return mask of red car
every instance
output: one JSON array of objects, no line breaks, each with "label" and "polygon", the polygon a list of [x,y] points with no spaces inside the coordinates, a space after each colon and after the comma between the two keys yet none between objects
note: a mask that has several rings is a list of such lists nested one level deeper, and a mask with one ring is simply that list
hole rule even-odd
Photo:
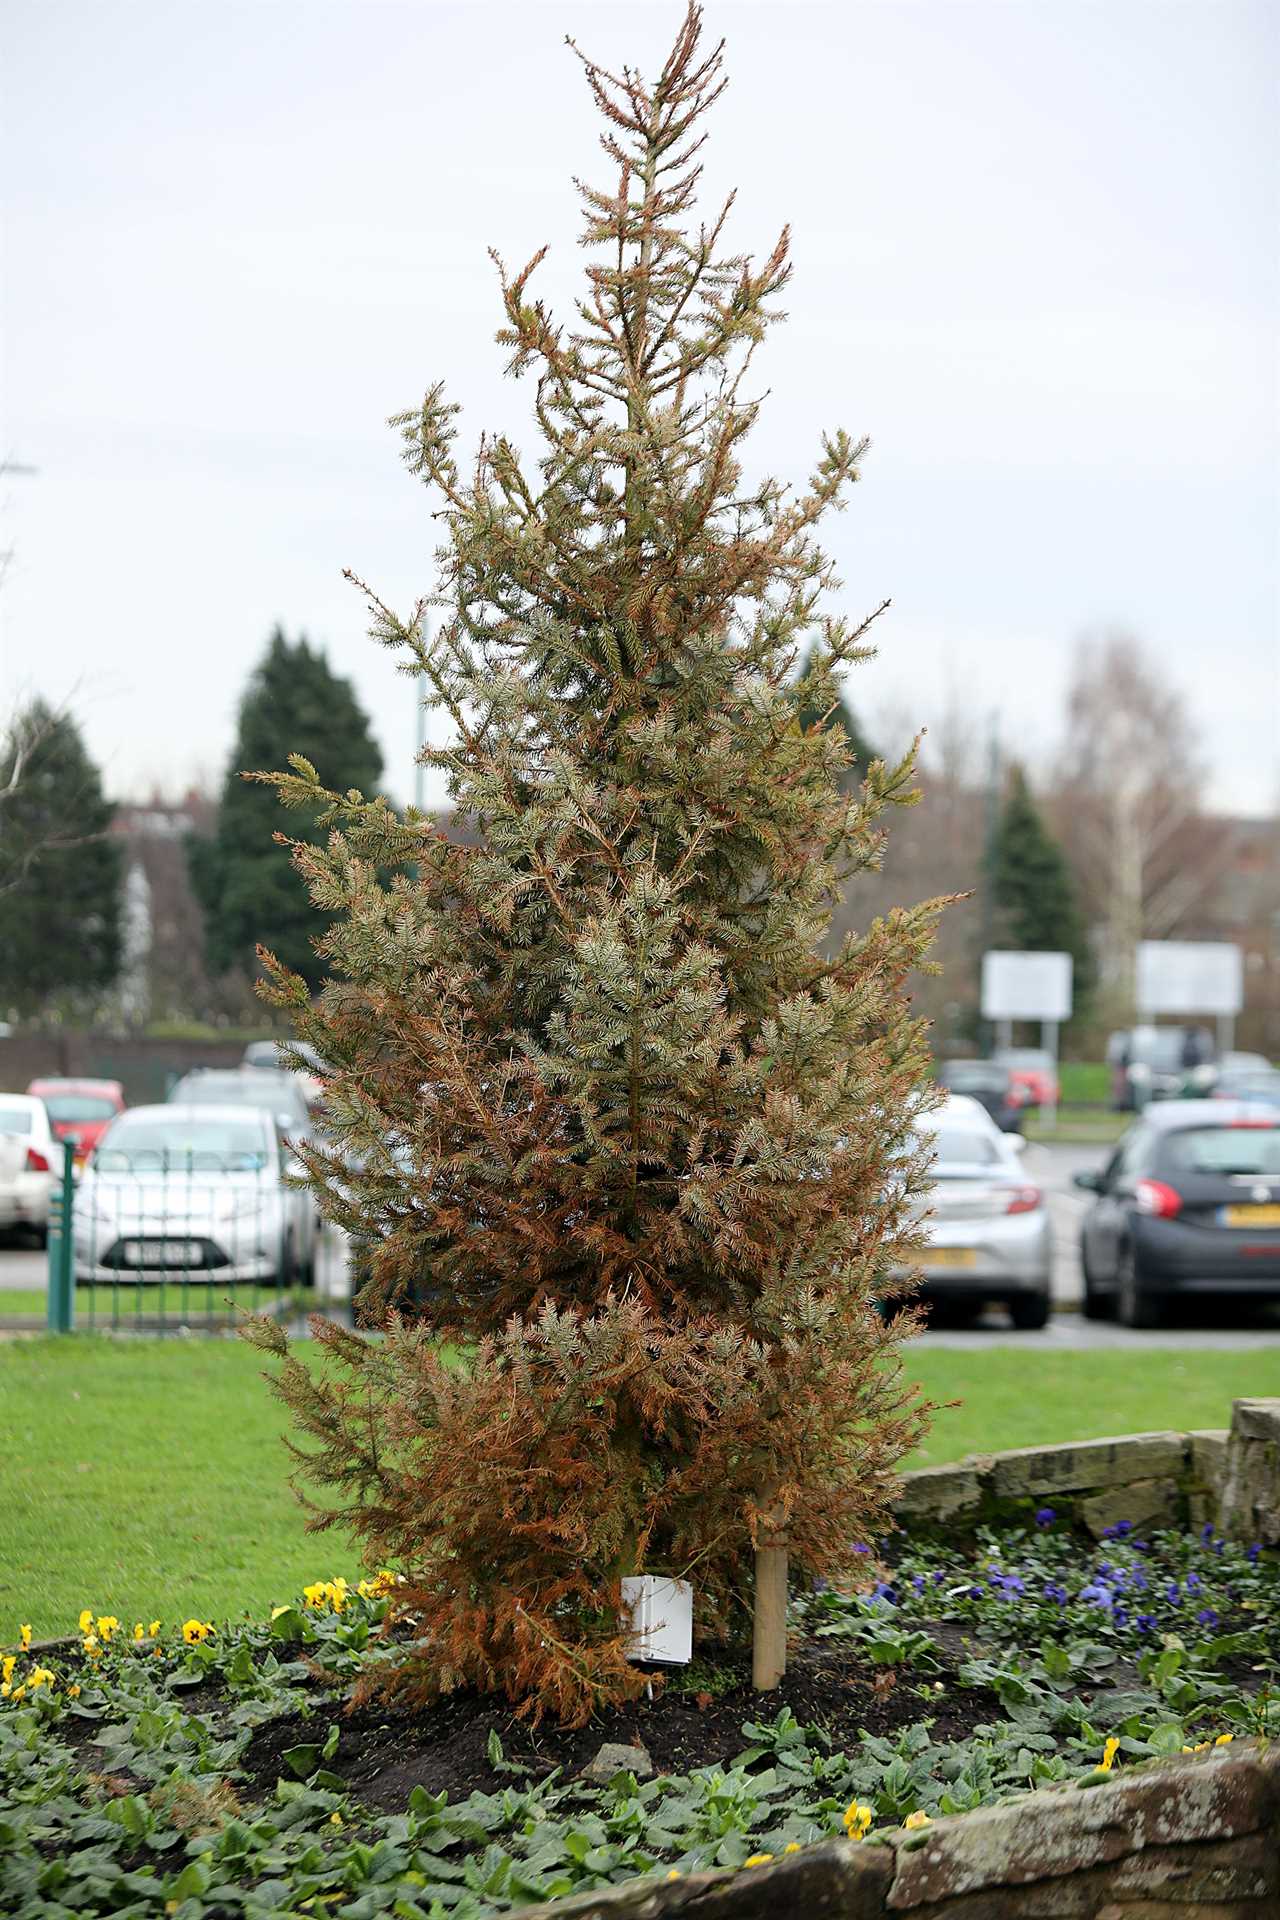
[{"label": "red car", "polygon": [[1038,1107],[1058,1105],[1059,1087],[1056,1065],[1050,1052],[1043,1049],[1021,1048],[1000,1048],[993,1053],[992,1062],[1008,1071],[1012,1086],[1022,1092],[1025,1103]]},{"label": "red car", "polygon": [[111,1121],[126,1108],[120,1082],[109,1080],[52,1077],[32,1080],[27,1093],[42,1100],[47,1110],[55,1138],[70,1143],[77,1161],[87,1159]]}]

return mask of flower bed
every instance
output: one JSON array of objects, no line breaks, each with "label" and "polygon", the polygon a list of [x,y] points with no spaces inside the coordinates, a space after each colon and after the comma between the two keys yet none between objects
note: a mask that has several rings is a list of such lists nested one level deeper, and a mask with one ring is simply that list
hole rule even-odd
[{"label": "flower bed", "polygon": [[[1274,1663],[1280,1643],[1280,1572],[1274,1555],[1225,1541],[1212,1528],[1144,1534],[1120,1521],[1095,1545],[1045,1505],[1031,1526],[946,1545],[905,1539],[864,1552],[862,1592],[816,1594],[797,1606],[791,1671],[765,1708],[740,1663],[701,1658],[636,1707],[584,1732],[532,1731],[484,1699],[457,1694],[412,1717],[371,1702],[347,1712],[350,1690],[383,1656],[380,1632],[390,1575],[354,1588],[323,1581],[262,1624],[116,1622],[87,1610],[70,1647],[14,1649],[0,1683],[0,1910],[7,1915],[377,1915],[474,1917],[643,1878],[667,1904],[708,1869],[735,1869],[729,1889],[831,1875],[862,1890],[829,1912],[871,1912],[911,1873],[925,1911],[952,1834],[988,1831],[949,1815],[1021,1806],[1048,1832],[1067,1808],[1078,1834],[1115,1834],[1107,1797],[1123,1785],[1131,1808],[1165,1792],[1161,1756],[1177,1756],[1179,1778],[1254,1780],[1245,1741],[1280,1730]],[[1263,1817],[1257,1786],[1198,1792],[1195,1841]],[[577,1777],[603,1740],[647,1746],[653,1778],[623,1768],[598,1785]],[[735,1892],[720,1912],[748,1912]]]}]

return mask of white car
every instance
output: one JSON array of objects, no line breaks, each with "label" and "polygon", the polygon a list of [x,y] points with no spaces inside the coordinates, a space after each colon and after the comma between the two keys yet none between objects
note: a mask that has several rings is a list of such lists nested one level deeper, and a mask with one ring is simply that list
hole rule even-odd
[{"label": "white car", "polygon": [[0,1094],[0,1230],[26,1227],[34,1231],[42,1242],[47,1238],[51,1194],[64,1169],[64,1146],[55,1138],[45,1103],[35,1096]]},{"label": "white car", "polygon": [[315,1249],[315,1215],[309,1194],[286,1186],[284,1176],[292,1164],[287,1144],[271,1112],[238,1105],[168,1104],[127,1110],[105,1132],[81,1180],[76,1197],[74,1231],[76,1276],[81,1284],[137,1283],[182,1277],[219,1284],[289,1285],[312,1278]]},{"label": "white car", "polygon": [[930,1186],[919,1207],[927,1243],[917,1260],[924,1274],[923,1295],[978,1308],[990,1299],[1005,1303],[1017,1329],[1044,1328],[1051,1310],[1051,1225],[1041,1189],[1029,1181],[1020,1160],[1025,1141],[1000,1130],[977,1100],[957,1094],[919,1120],[920,1137],[934,1148]]}]

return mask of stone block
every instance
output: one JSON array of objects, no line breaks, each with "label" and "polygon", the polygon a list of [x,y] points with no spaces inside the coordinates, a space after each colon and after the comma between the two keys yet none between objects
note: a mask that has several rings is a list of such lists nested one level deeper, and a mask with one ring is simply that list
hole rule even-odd
[{"label": "stone block", "polygon": [[1078,1517],[1096,1539],[1108,1528],[1126,1519],[1136,1528],[1176,1524],[1180,1515],[1181,1491],[1175,1479],[1137,1481],[1112,1488],[1080,1500],[1076,1509]]},{"label": "stone block", "polygon": [[1190,1447],[1190,1463],[1193,1480],[1201,1487],[1216,1490],[1220,1484],[1225,1465],[1228,1429],[1214,1429],[1210,1430],[1193,1430],[1187,1436]]},{"label": "stone block", "polygon": [[1184,1434],[1166,1431],[1015,1450],[992,1457],[988,1485],[995,1498],[1036,1497],[1071,1491],[1090,1491],[1137,1481],[1179,1477],[1185,1466],[1187,1443]]},{"label": "stone block", "polygon": [[1239,1399],[1233,1405],[1232,1423],[1227,1443],[1220,1492],[1220,1524],[1224,1533],[1239,1540],[1280,1546],[1280,1399]]},{"label": "stone block", "polygon": [[654,1771],[652,1760],[646,1748],[640,1745],[605,1742],[582,1772],[582,1777],[594,1784],[605,1785],[620,1773],[629,1772],[639,1780],[651,1778]]},{"label": "stone block", "polygon": [[1247,1439],[1270,1440],[1280,1444],[1280,1398],[1241,1398],[1233,1402],[1231,1433]]},{"label": "stone block", "polygon": [[918,1469],[903,1475],[901,1489],[894,1503],[894,1512],[899,1519],[909,1524],[920,1525],[939,1524],[967,1516],[976,1516],[980,1509],[984,1490],[982,1473],[977,1467],[966,1462],[960,1465]]},{"label": "stone block", "polygon": [[783,1916],[817,1920],[885,1920],[887,1895],[893,1871],[893,1855],[888,1848],[832,1839],[760,1868],[703,1872],[668,1881],[664,1875],[518,1910],[508,1920],[667,1920],[667,1916],[694,1915],[697,1920],[783,1920]]},{"label": "stone block", "polygon": [[[887,1904],[894,1913],[954,1901],[982,1890],[1060,1881],[1126,1860],[1151,1848],[1201,1844],[1269,1832],[1276,1813],[1275,1782],[1252,1748],[1214,1750],[1195,1764],[1181,1757],[1116,1777],[1093,1788],[1047,1789],[1007,1806],[987,1808],[941,1821],[924,1830],[923,1844],[895,1841],[897,1865]],[[1010,1900],[1003,1911],[1017,1914],[1020,1907]]]}]

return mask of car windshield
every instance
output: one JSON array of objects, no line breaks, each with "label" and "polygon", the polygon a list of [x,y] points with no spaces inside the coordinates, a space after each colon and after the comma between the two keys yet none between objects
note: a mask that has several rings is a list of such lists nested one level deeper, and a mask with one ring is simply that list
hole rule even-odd
[{"label": "car windshield", "polygon": [[1203,1175],[1251,1175],[1269,1177],[1280,1175],[1280,1123],[1270,1124],[1263,1122],[1181,1130],[1169,1135],[1165,1153],[1170,1170]]},{"label": "car windshield", "polygon": [[44,1103],[52,1120],[59,1124],[93,1122],[111,1119],[117,1110],[114,1102],[104,1097],[78,1094],[54,1094],[44,1096]]},{"label": "car windshield", "polygon": [[1000,1159],[998,1143],[989,1135],[974,1127],[970,1128],[957,1125],[942,1125],[933,1132],[931,1143],[926,1136],[926,1144],[932,1144],[935,1150],[935,1172],[945,1176],[946,1169],[952,1166],[988,1166],[998,1164]]},{"label": "car windshield", "polygon": [[20,1135],[29,1134],[32,1129],[32,1112],[30,1108],[0,1107],[0,1135]]},{"label": "car windshield", "polygon": [[261,1126],[248,1118],[197,1118],[179,1121],[157,1118],[123,1120],[108,1131],[94,1161],[100,1172],[159,1170],[244,1172],[261,1170],[268,1162],[268,1141]]},{"label": "car windshield", "polygon": [[278,1114],[288,1114],[293,1123],[305,1127],[308,1117],[306,1105],[292,1076],[288,1074],[254,1070],[246,1072],[205,1072],[189,1075],[178,1081],[168,1096],[171,1103],[244,1105]]}]

